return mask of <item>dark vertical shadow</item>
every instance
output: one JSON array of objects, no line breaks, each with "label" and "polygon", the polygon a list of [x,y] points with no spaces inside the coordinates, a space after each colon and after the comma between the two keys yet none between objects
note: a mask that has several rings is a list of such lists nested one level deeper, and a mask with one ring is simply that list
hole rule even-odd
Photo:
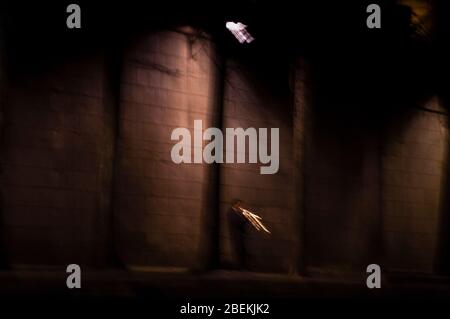
[{"label": "dark vertical shadow", "polygon": [[[437,252],[435,267],[435,272],[440,275],[450,275],[450,141],[447,137],[447,143],[445,153],[446,156],[443,169],[443,180],[441,186],[441,196],[442,200],[439,221]],[[444,97],[443,99],[444,105],[448,111],[449,100]],[[448,131],[450,125],[448,116],[446,116],[446,127]]]},{"label": "dark vertical shadow", "polygon": [[[6,100],[7,81],[5,69],[6,69],[6,63],[4,58],[5,54],[5,48],[3,27],[4,26],[0,25],[0,159],[2,159],[4,155],[4,107]],[[6,227],[4,217],[4,209],[3,186],[1,183],[0,186],[0,269],[8,269],[8,264],[6,254]],[[3,180],[3,166],[0,166],[0,184]],[[0,15],[0,19],[1,19],[3,15]]]},{"label": "dark vertical shadow", "polygon": [[[213,163],[207,173],[207,183],[210,189],[205,192],[207,198],[204,204],[203,214],[202,219],[203,223],[201,229],[202,233],[200,236],[201,265],[199,270],[206,271],[216,269],[220,267],[220,187],[221,179],[220,181],[221,167],[219,163]],[[224,94],[226,71],[226,61],[225,54],[220,44],[217,44],[215,57],[210,57],[213,61],[216,73],[214,92],[214,106],[212,126],[223,130]]]},{"label": "dark vertical shadow", "polygon": [[124,262],[122,261],[118,244],[119,226],[117,223],[117,200],[116,196],[118,167],[117,165],[119,153],[118,143],[120,132],[120,115],[121,83],[123,68],[124,50],[124,46],[120,36],[109,40],[105,50],[106,56],[106,63],[107,97],[106,101],[110,116],[108,126],[111,132],[108,132],[109,138],[111,157],[107,164],[108,174],[111,174],[108,185],[105,185],[105,196],[107,197],[108,205],[105,228],[106,228],[105,240],[106,248],[106,261],[108,266],[115,268],[125,268]]},{"label": "dark vertical shadow", "polygon": [[[0,222],[0,270],[7,268],[6,254],[5,233],[6,230],[4,218],[4,202],[2,185],[0,185]],[[4,157],[3,156],[3,149],[4,124],[4,115],[5,91],[5,78],[3,70],[3,62],[1,56],[2,52],[0,52],[0,158]],[[3,174],[3,166],[0,166],[0,176],[4,175]],[[3,47],[0,43],[0,51]],[[0,177],[0,181],[4,180]]]},{"label": "dark vertical shadow", "polygon": [[[450,3],[445,0],[435,0],[436,24],[436,40],[437,46],[436,50],[438,58],[439,67],[438,80],[438,88],[441,101],[447,113],[446,122],[447,134],[450,127],[450,120],[448,116],[450,108],[450,94],[449,90],[450,80],[449,74],[450,70],[449,49],[448,44],[449,44],[450,22],[449,16],[450,14]],[[450,275],[450,141],[447,135],[446,156],[443,169],[443,179],[441,187],[441,197],[442,199],[439,223],[438,238],[437,253],[435,265],[435,270],[437,274],[444,275]]]},{"label": "dark vertical shadow", "polygon": [[306,248],[306,227],[305,220],[306,216],[305,195],[305,179],[308,177],[306,172],[307,168],[305,162],[307,159],[306,155],[309,147],[310,127],[309,123],[311,119],[311,93],[310,62],[302,57],[295,60],[294,75],[294,85],[293,110],[292,114],[293,122],[293,168],[294,190],[295,194],[294,199],[294,214],[295,230],[294,239],[295,245],[293,255],[292,266],[289,272],[293,274],[307,275],[306,270],[306,257],[307,253]]}]

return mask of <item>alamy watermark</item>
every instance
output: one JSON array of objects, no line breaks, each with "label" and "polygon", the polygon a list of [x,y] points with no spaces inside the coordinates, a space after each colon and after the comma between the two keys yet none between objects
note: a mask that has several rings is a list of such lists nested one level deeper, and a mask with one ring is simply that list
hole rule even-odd
[{"label": "alamy watermark", "polygon": [[[268,135],[269,131],[267,128],[259,128],[258,130],[252,127],[246,129],[240,128],[225,128],[225,144],[223,131],[218,128],[211,127],[203,131],[203,125],[202,120],[194,120],[194,127],[193,138],[189,129],[185,128],[176,128],[172,131],[171,138],[172,141],[179,141],[172,147],[171,154],[171,159],[175,164],[188,163],[245,163],[248,156],[248,163],[260,163],[266,165],[260,167],[260,174],[274,174],[278,172],[279,168],[279,128],[270,128],[270,139]],[[209,142],[203,149],[203,141],[209,141]]]}]

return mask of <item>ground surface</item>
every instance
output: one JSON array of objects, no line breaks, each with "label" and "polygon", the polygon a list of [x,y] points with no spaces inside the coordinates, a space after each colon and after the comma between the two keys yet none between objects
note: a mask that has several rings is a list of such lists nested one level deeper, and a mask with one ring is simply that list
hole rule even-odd
[{"label": "ground surface", "polygon": [[66,286],[66,273],[62,271],[21,270],[0,272],[0,304],[3,309],[9,306],[12,310],[30,312],[35,315],[41,311],[50,314],[52,310],[62,318],[68,315],[78,316],[87,313],[99,313],[112,316],[125,314],[130,317],[159,318],[208,318],[206,314],[187,315],[179,313],[183,305],[213,305],[217,308],[224,308],[225,303],[266,303],[270,305],[271,314],[245,315],[215,313],[211,318],[278,318],[311,316],[316,317],[344,315],[359,318],[397,315],[403,317],[417,316],[431,318],[438,316],[448,317],[450,313],[450,282],[447,278],[392,276],[382,284],[382,289],[368,289],[364,281],[352,278],[330,278],[324,279],[268,274],[251,273],[232,271],[216,271],[208,273],[198,274],[175,270],[171,271],[158,270],[148,271],[91,271],[82,273],[82,288],[69,290]]}]

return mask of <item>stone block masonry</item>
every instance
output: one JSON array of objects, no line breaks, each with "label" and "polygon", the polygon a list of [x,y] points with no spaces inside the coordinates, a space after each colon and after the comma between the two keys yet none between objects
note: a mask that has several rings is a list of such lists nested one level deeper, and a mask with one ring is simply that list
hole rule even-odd
[{"label": "stone block masonry", "polygon": [[[124,266],[200,268],[216,257],[221,262],[214,267],[228,266],[233,260],[226,214],[233,199],[242,199],[244,207],[259,214],[272,233],[269,237],[251,231],[246,238],[250,270],[286,273],[314,268],[362,271],[369,264],[379,262],[390,270],[433,273],[439,239],[438,230],[447,194],[443,186],[448,182],[448,117],[440,99],[431,99],[428,104],[408,107],[387,119],[366,119],[364,100],[357,107],[365,112],[353,114],[331,99],[316,99],[314,88],[318,77],[314,62],[304,59],[300,68],[286,57],[275,59],[263,55],[252,58],[234,51],[224,58],[216,40],[205,33],[198,34],[191,29],[144,31],[129,38],[118,60],[119,69],[116,86],[112,86],[110,51],[100,44],[76,57],[70,52],[48,51],[48,58],[20,55],[6,70],[1,68],[1,142],[0,146],[1,232],[0,253],[11,267],[61,266],[73,263],[95,267],[112,267],[109,257],[111,246]],[[248,163],[249,153],[246,143],[245,163],[193,163],[175,164],[171,157],[173,130],[181,127],[193,131],[195,121],[202,121],[203,128],[279,128],[279,170],[274,174],[260,174],[260,163]]]}]

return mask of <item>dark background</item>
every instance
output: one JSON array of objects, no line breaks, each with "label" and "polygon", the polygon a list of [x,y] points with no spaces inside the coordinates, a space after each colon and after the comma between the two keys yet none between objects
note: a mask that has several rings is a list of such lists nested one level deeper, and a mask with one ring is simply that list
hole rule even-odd
[{"label": "dark background", "polygon": [[[445,1],[375,1],[381,8],[382,29],[366,28],[366,6],[373,1],[285,1],[148,1],[104,2],[80,1],[82,29],[66,28],[66,2],[2,2],[0,20],[1,199],[0,292],[5,298],[30,300],[41,294],[46,302],[57,295],[70,305],[78,301],[146,302],[162,298],[184,300],[191,298],[268,298],[312,300],[311,305],[341,297],[348,303],[356,298],[385,303],[407,299],[448,299],[450,269],[448,143],[449,4]],[[176,127],[193,127],[193,119],[202,119],[205,127],[280,127],[280,171],[274,175],[259,175],[259,164],[175,165],[170,161],[170,131]],[[225,214],[233,198],[241,198],[249,209],[261,215],[273,234],[269,237],[251,231],[246,240],[250,263],[249,273],[235,270]],[[65,267],[74,262],[83,268],[83,289],[73,294],[65,286]],[[383,288],[373,294],[365,287],[366,267],[375,262],[383,269]],[[225,21],[244,22],[256,41],[241,46],[225,27]]]}]

